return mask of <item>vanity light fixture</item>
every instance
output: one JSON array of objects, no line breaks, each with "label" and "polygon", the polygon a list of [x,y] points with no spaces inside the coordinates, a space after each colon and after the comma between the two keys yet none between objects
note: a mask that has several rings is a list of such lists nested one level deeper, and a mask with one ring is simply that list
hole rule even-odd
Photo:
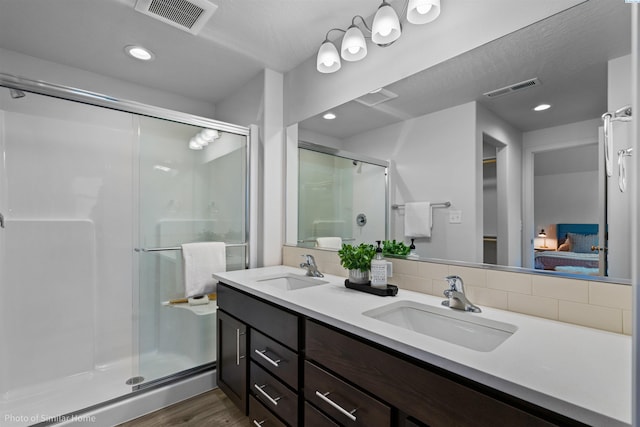
[{"label": "vanity light fixture", "polygon": [[538,112],[546,110],[552,107],[551,106],[550,104],[541,104],[537,106],[532,109],[537,112]]},{"label": "vanity light fixture", "polygon": [[[402,27],[399,16],[394,9],[387,1],[383,0],[373,19],[371,28],[361,15],[354,16],[348,29],[332,28],[326,34],[325,38],[318,51],[317,58],[317,70],[322,73],[332,73],[338,71],[341,67],[341,58],[347,61],[358,61],[365,58],[368,53],[366,39],[361,28],[356,24],[356,20],[359,18],[365,30],[370,34],[371,41],[381,47],[386,47],[398,40],[402,33]],[[407,22],[414,24],[422,24],[434,21],[440,14],[440,0],[405,0],[402,16],[406,11]],[[344,33],[339,54],[337,47],[329,38],[331,31],[338,31]]]},{"label": "vanity light fixture", "polygon": [[324,120],[325,119],[328,120],[332,120],[336,118],[337,116],[332,112],[328,112],[323,115]]},{"label": "vanity light fixture", "polygon": [[124,50],[127,54],[132,57],[139,60],[146,61],[150,61],[155,58],[155,54],[149,50],[141,46],[137,45],[127,45]]}]

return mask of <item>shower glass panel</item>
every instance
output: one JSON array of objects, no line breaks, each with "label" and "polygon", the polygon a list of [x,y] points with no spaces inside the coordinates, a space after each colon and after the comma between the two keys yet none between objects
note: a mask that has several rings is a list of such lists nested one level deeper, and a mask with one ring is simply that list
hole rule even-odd
[{"label": "shower glass panel", "polygon": [[[246,200],[247,142],[245,136],[147,117],[139,117],[139,235],[139,313],[139,380],[142,386],[183,371],[215,362],[215,303],[196,307],[194,312],[188,305],[167,305],[167,301],[186,297],[180,244],[192,242],[221,241],[228,244],[226,262],[228,270],[245,268],[246,216]],[[211,134],[211,142],[202,149],[190,149],[190,140],[204,132]]]},{"label": "shower glass panel", "polygon": [[[172,112],[166,114],[200,126],[149,117],[149,111],[166,111],[149,107],[140,115],[64,99],[76,92],[54,91],[56,96],[39,95],[22,88],[26,95],[15,99],[5,86],[0,89],[0,302],[0,425],[25,426],[45,422],[131,394],[135,390],[164,377],[176,377],[210,368],[215,360],[215,302],[205,314],[162,305],[163,301],[184,296],[180,250],[145,252],[147,248],[178,247],[181,243],[197,241],[223,241],[228,243],[226,251],[227,270],[247,267],[247,129]],[[217,136],[205,149],[189,150],[189,140],[206,126],[220,125]],[[50,91],[43,82],[34,87]]]},{"label": "shower glass panel", "polygon": [[351,244],[370,243],[387,238],[387,171],[385,167],[363,161],[307,149],[299,148],[298,243],[303,246],[314,247],[317,237],[341,237],[343,242]]},{"label": "shower glass panel", "polygon": [[133,179],[135,145],[131,114],[30,93],[14,100],[6,88],[0,86],[0,210],[4,217],[4,228],[0,228],[0,376],[0,425],[20,426],[34,424],[62,414],[130,393],[132,388],[124,383],[133,374],[131,329],[132,309],[133,235]]}]

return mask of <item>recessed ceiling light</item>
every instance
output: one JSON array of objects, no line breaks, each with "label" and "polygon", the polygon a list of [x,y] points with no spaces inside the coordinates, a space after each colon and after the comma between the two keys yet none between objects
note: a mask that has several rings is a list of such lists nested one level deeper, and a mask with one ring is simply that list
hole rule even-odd
[{"label": "recessed ceiling light", "polygon": [[149,50],[143,47],[135,45],[129,45],[125,47],[125,52],[132,57],[144,61],[149,61],[154,59],[155,55]]},{"label": "recessed ceiling light", "polygon": [[328,112],[323,115],[324,120],[325,119],[328,120],[332,120],[336,118],[336,116],[335,114],[331,112]]},{"label": "recessed ceiling light", "polygon": [[380,92],[383,88],[381,87],[376,89],[375,89],[369,92],[369,94],[374,94]]},{"label": "recessed ceiling light", "polygon": [[541,104],[533,108],[534,111],[543,111],[548,109],[552,107],[551,106],[550,104]]}]

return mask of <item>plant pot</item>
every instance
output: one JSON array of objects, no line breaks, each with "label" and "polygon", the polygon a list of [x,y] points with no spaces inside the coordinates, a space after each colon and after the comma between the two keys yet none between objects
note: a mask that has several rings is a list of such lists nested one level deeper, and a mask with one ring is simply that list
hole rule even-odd
[{"label": "plant pot", "polygon": [[368,284],[369,282],[369,271],[364,272],[358,269],[352,269],[350,270],[349,271],[349,282],[356,284]]}]

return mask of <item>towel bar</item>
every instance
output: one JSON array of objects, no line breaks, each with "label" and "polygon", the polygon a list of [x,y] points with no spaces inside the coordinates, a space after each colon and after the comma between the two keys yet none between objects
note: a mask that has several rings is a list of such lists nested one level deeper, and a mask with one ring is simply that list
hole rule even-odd
[{"label": "towel bar", "polygon": [[[431,206],[434,207],[443,207],[447,208],[451,206],[451,202],[448,201],[446,202],[431,203]],[[401,208],[405,206],[404,204],[394,204],[390,207],[393,209],[397,209]]]},{"label": "towel bar", "polygon": [[[304,240],[299,240],[296,242],[301,243],[315,243],[316,241],[316,239],[306,239]],[[353,238],[342,238],[342,241],[354,241],[357,239]]]},{"label": "towel bar", "polygon": [[[175,251],[183,249],[179,246],[176,247],[170,247],[148,248],[135,248],[133,249],[137,252],[148,252],[169,251]],[[227,242],[226,247],[246,247],[248,243],[228,243]]]}]

